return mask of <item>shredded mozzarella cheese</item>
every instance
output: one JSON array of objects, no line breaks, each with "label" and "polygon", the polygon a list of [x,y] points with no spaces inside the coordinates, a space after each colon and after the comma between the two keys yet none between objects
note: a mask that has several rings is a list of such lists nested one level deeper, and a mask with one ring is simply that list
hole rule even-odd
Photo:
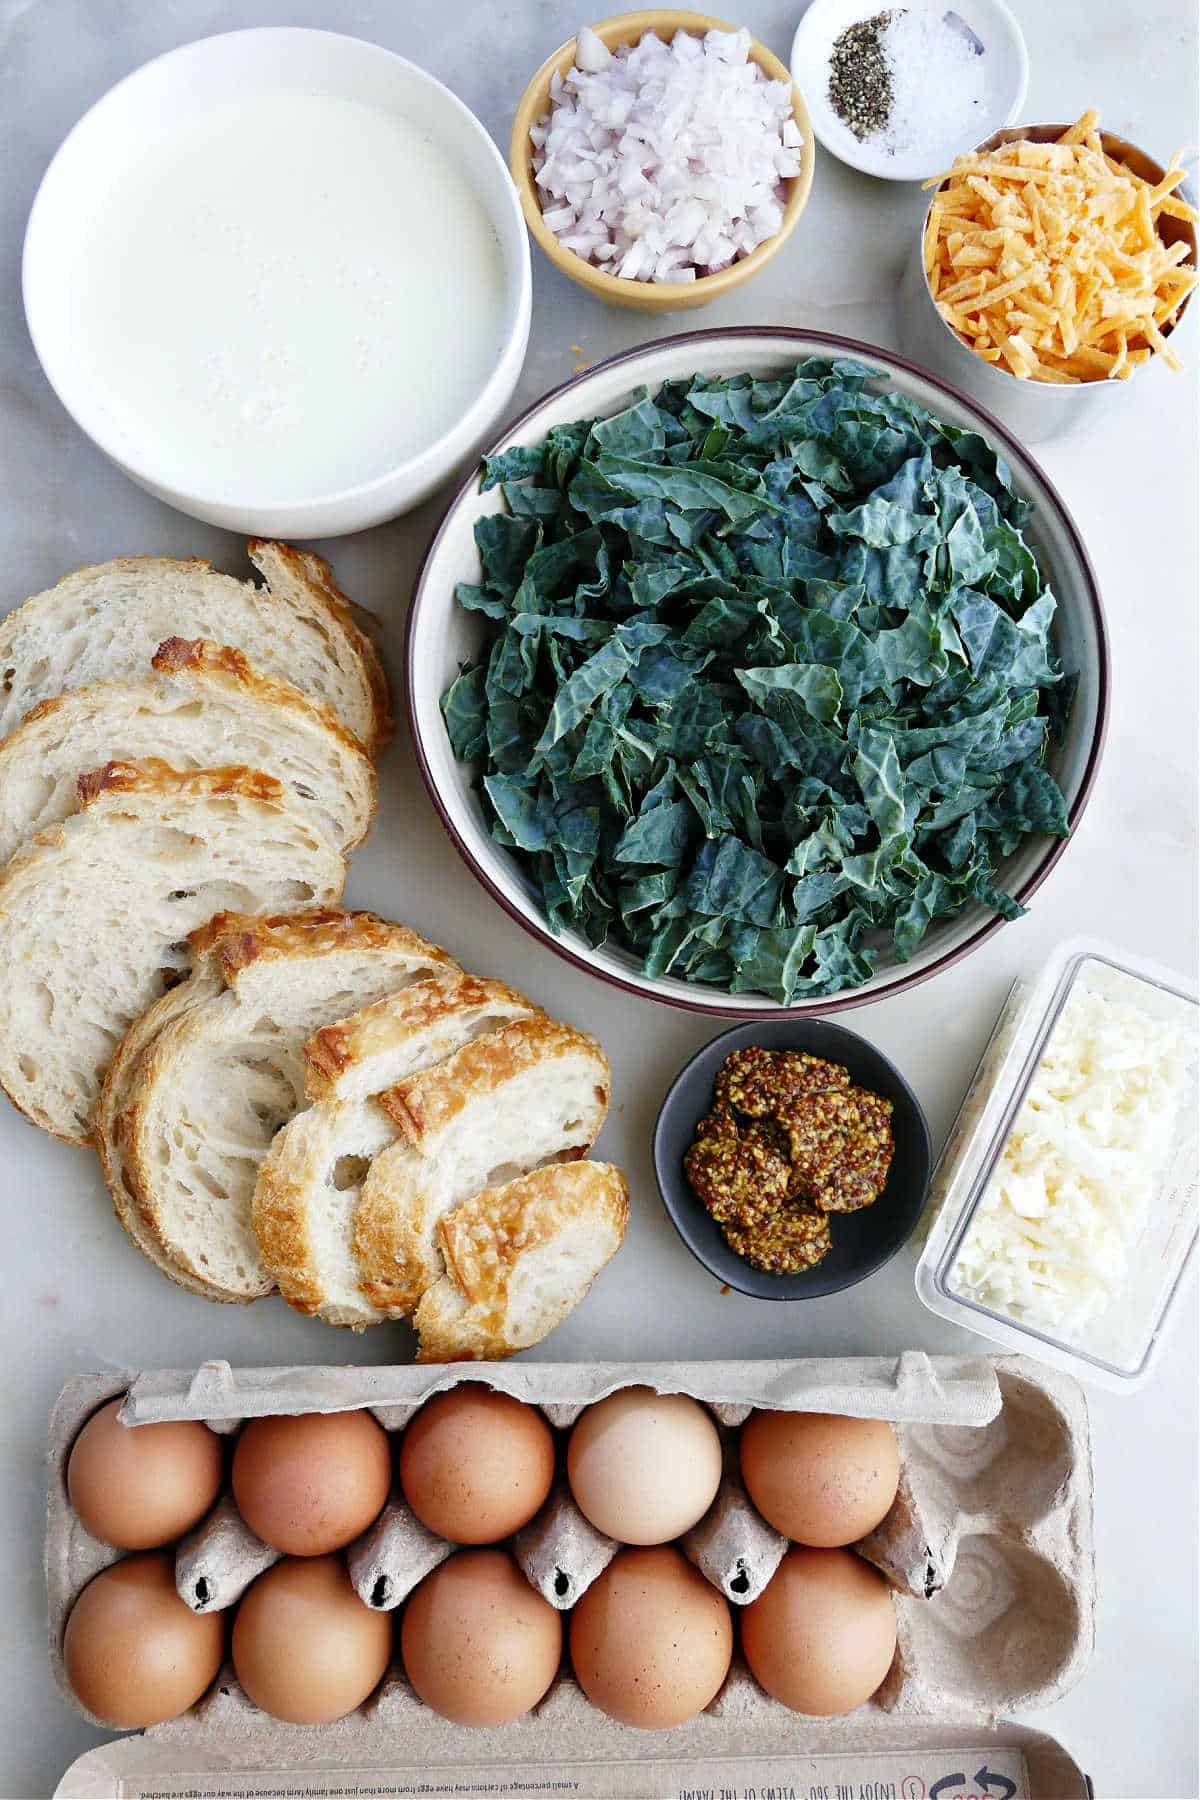
[{"label": "shredded mozzarella cheese", "polygon": [[1083,987],[1067,999],[948,1278],[953,1291],[995,1311],[1074,1341],[1109,1308],[1120,1291],[1162,1173],[1170,1157],[1194,1049],[1185,1034],[1132,1003]]},{"label": "shredded mozzarella cheese", "polygon": [[765,79],[758,65],[749,59],[750,33],[710,31],[701,38],[680,30],[669,45],[650,31],[634,46],[612,52],[586,27],[578,34],[575,67],[551,80],[552,112],[530,130],[544,222],[568,250],[622,278],[682,284],[713,273],[746,255],[782,228],[786,180],[800,173],[802,136],[794,118],[789,83]]}]

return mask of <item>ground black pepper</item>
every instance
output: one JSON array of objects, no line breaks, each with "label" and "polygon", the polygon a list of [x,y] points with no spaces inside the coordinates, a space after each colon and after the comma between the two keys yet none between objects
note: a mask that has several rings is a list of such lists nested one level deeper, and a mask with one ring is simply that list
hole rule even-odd
[{"label": "ground black pepper", "polygon": [[884,11],[849,27],[838,37],[832,48],[830,60],[829,100],[834,110],[860,141],[884,129],[890,117],[893,94],[891,77],[880,41],[883,32],[897,13],[893,11]]}]

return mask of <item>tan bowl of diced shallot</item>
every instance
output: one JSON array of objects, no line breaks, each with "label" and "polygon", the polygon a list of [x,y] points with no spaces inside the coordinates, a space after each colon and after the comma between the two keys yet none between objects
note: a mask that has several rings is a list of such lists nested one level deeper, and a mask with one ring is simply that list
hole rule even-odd
[{"label": "tan bowl of diced shallot", "polygon": [[795,227],[810,195],[814,165],[814,141],[807,109],[784,64],[748,33],[704,14],[665,8],[628,12],[583,29],[546,60],[526,88],[513,122],[509,160],[529,231],[554,267],[610,304],[652,312],[704,306],[750,278],[774,257]]}]

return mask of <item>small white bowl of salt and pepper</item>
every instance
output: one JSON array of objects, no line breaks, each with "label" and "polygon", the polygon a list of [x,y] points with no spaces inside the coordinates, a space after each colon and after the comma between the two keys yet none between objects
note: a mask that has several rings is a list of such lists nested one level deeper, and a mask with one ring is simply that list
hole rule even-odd
[{"label": "small white bowl of salt and pepper", "polygon": [[1017,119],[1025,99],[1029,59],[1020,26],[1002,0],[914,0],[881,8],[870,0],[812,0],[796,31],[791,52],[791,74],[809,109],[814,136],[833,156],[871,176],[900,181],[923,181],[944,172],[955,158]]}]

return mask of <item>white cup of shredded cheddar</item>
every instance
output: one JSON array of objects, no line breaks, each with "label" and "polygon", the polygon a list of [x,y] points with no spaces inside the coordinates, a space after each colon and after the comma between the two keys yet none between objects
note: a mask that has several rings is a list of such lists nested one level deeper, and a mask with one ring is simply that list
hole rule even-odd
[{"label": "white cup of shredded cheddar", "polygon": [[1184,173],[1177,156],[1165,170],[1126,141],[1099,130],[1097,114],[1089,111],[1072,126],[1034,126],[1000,132],[940,177],[902,286],[902,311],[907,349],[996,412],[1029,440],[1074,427],[1091,402],[1110,393],[1158,356],[1174,370],[1183,366],[1169,339],[1195,286],[1196,212],[1181,195]]}]

